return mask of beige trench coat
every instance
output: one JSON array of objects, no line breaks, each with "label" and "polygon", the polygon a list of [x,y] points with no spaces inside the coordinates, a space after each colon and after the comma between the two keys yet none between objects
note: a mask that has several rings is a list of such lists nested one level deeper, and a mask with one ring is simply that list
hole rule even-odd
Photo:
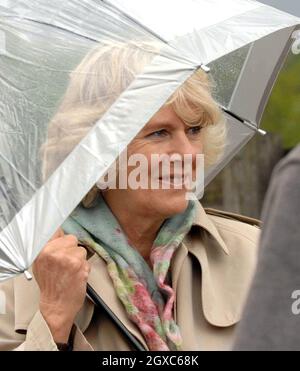
[{"label": "beige trench coat", "polygon": [[[239,321],[245,298],[256,266],[257,246],[260,230],[256,225],[256,220],[226,213],[220,213],[210,210],[205,211],[199,203],[195,223],[190,232],[176,251],[171,263],[172,286],[176,294],[176,300],[174,308],[174,316],[181,330],[183,341],[183,350],[230,350],[234,340],[235,326]],[[0,314],[0,350],[58,350],[49,329],[39,310],[39,290],[35,280],[27,281],[23,275],[0,284],[0,291],[6,302],[4,313]],[[76,329],[74,339],[74,350],[132,350],[132,344],[103,310],[95,306],[88,296],[76,319]],[[90,259],[92,268],[88,282],[132,335],[148,350],[147,346],[137,327],[128,319],[121,303],[115,293],[104,261],[94,254]]]}]

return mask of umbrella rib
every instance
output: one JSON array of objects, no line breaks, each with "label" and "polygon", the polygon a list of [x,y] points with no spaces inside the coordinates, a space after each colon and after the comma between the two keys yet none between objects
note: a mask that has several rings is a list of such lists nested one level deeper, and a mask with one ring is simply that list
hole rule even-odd
[{"label": "umbrella rib", "polygon": [[259,128],[252,122],[248,120],[243,118],[237,114],[231,111],[224,107],[225,106],[220,105],[220,107],[225,113],[234,118],[251,129],[257,132],[263,136],[267,134],[266,131],[263,130]]}]

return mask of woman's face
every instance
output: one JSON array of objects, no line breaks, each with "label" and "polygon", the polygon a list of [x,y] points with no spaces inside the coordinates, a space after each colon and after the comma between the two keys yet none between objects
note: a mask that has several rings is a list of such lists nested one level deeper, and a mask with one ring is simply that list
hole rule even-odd
[{"label": "woman's face", "polygon": [[[127,170],[129,186],[125,189],[108,190],[107,192],[114,192],[114,196],[118,196],[119,201],[124,203],[124,207],[128,206],[128,210],[135,208],[141,212],[158,217],[159,216],[165,218],[183,212],[186,208],[188,204],[186,197],[187,188],[184,185],[184,174],[182,177],[178,176],[172,179],[173,175],[179,175],[184,172],[183,159],[186,154],[191,160],[191,172],[188,173],[195,181],[196,167],[196,155],[203,154],[203,134],[201,126],[187,126],[176,114],[170,104],[160,109],[152,118],[132,141],[127,148],[127,154],[128,158],[133,155],[141,155],[147,159],[148,169],[144,170],[148,176],[147,189],[131,189],[130,184],[135,177],[130,177],[131,172],[139,167],[141,168],[139,162],[135,166],[127,164]],[[166,155],[171,156],[175,154],[180,161],[170,161],[169,165],[164,169],[170,169],[170,182],[164,177],[162,177],[162,162],[157,167],[153,161],[153,155]],[[151,189],[151,175],[153,179],[160,179],[155,183],[159,185],[158,189]],[[151,161],[156,169],[156,174],[151,168]]]}]

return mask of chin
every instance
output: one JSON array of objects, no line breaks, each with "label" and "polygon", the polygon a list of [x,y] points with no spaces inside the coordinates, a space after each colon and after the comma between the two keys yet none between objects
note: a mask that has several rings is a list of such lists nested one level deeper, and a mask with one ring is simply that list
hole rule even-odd
[{"label": "chin", "polygon": [[159,195],[157,195],[155,202],[153,201],[152,205],[157,207],[158,212],[166,217],[170,217],[184,212],[188,206],[189,200],[187,200],[185,196],[187,192],[183,191],[168,190],[163,192]]}]

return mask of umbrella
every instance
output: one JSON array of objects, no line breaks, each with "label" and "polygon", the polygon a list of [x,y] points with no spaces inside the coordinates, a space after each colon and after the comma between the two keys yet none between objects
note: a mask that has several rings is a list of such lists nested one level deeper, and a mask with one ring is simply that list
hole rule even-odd
[{"label": "umbrella", "polygon": [[[258,131],[260,119],[272,87],[295,36],[296,27],[300,22],[298,18],[254,1],[244,0],[219,1],[215,0],[151,0],[104,0],[71,0],[66,2],[41,0],[0,0],[0,264],[0,281],[24,272],[30,278],[27,271],[41,249],[81,200],[142,128],[183,82],[199,69],[211,74],[216,86],[215,97],[222,108],[227,119],[228,137],[223,157],[205,173],[206,185]],[[46,140],[52,141],[47,125],[53,124],[52,130],[60,130],[52,121],[61,122],[67,119],[61,112],[69,108],[63,99],[66,89],[75,94],[69,81],[77,81],[86,71],[80,69],[81,61],[96,50],[105,59],[113,50],[109,45],[123,43],[130,44],[134,52],[137,48],[144,62],[142,71],[127,65],[128,77],[124,86],[120,86],[119,92],[98,89],[101,105],[97,118],[89,116],[91,112],[85,107],[85,117],[90,119],[91,125],[76,145],[64,147],[59,161],[46,177],[43,171],[42,148]],[[72,125],[78,118],[75,104],[69,132],[61,132],[61,140],[71,140],[77,133]],[[84,95],[84,86],[80,86],[80,102],[93,104],[93,97]],[[140,47],[141,43],[155,47]]]},{"label": "umbrella", "polygon": [[265,4],[270,5],[279,9],[286,12],[290,13],[299,17],[300,15],[300,3],[294,0],[258,0],[261,2]]}]

